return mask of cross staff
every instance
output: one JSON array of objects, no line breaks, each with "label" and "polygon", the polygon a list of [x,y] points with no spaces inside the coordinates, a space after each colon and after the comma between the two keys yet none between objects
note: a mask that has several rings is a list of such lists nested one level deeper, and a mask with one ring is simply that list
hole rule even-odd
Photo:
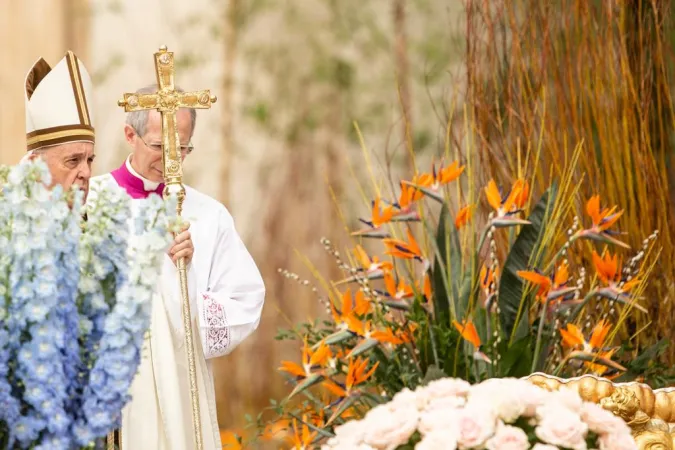
[{"label": "cross staff", "polygon": [[[179,140],[176,111],[180,108],[207,109],[218,100],[207,90],[181,93],[175,91],[174,78],[174,53],[167,51],[167,46],[162,46],[154,55],[157,81],[159,89],[156,93],[147,94],[125,93],[118,103],[127,112],[155,109],[161,113],[162,123],[162,156],[165,187],[163,193],[164,197],[177,195],[177,215],[181,215],[183,202],[185,197],[185,189],[182,182],[182,163],[179,148]],[[189,372],[191,402],[196,449],[203,450],[201,419],[192,332],[192,318],[188,293],[187,272],[184,259],[180,258],[177,263],[179,273],[182,303],[182,312]]]}]

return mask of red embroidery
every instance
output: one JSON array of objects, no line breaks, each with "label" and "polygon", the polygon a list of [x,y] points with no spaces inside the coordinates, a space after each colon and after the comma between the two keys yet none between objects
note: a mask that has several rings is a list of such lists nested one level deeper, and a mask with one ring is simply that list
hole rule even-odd
[{"label": "red embroidery", "polygon": [[228,347],[230,338],[229,331],[229,327],[223,306],[206,293],[201,294],[204,302],[203,313],[203,317],[206,328],[206,343],[205,354],[208,357],[224,353]]}]

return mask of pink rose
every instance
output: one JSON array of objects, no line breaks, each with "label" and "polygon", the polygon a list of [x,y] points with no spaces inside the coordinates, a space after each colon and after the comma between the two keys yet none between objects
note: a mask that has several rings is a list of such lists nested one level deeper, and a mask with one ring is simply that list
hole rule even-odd
[{"label": "pink rose", "polygon": [[435,431],[427,435],[415,446],[415,450],[454,450],[457,445],[457,436],[447,429],[442,431]]},{"label": "pink rose", "polygon": [[559,447],[551,445],[538,443],[534,445],[531,450],[559,450]]},{"label": "pink rose", "polygon": [[432,392],[436,398],[440,397],[457,396],[465,397],[469,392],[472,386],[467,382],[460,379],[448,378],[444,378],[432,381],[423,388],[426,391]]},{"label": "pink rose", "polygon": [[412,435],[417,429],[419,418],[419,413],[414,406],[396,408],[395,410],[390,409],[387,405],[379,405],[368,412],[363,420],[365,427],[363,442],[375,448],[387,450],[392,450],[399,446],[407,443]]},{"label": "pink rose", "polygon": [[563,405],[570,410],[576,413],[580,413],[583,403],[584,403],[577,391],[566,387],[560,387],[558,391],[554,391],[550,393],[550,401],[559,403]]},{"label": "pink rose", "polygon": [[438,413],[450,409],[457,409],[463,407],[467,401],[462,397],[441,397],[439,398],[433,398],[429,401],[424,409],[425,412],[430,412],[434,411]]},{"label": "pink rose", "polygon": [[599,438],[599,446],[600,450],[638,450],[638,447],[633,437],[628,433],[621,433],[613,434],[614,433],[604,435]]},{"label": "pink rose", "polygon": [[421,411],[426,406],[427,400],[426,396],[420,393],[419,390],[414,392],[407,388],[400,391],[394,396],[389,404],[393,408],[397,408],[400,404],[406,407],[410,406],[414,406]]},{"label": "pink rose", "polygon": [[456,423],[458,435],[458,443],[460,449],[477,447],[484,444],[487,440],[494,433],[496,425],[496,419],[490,409],[486,408],[482,408],[477,405],[476,405],[459,410]]},{"label": "pink rose", "polygon": [[421,414],[418,429],[424,436],[440,431],[445,431],[452,432],[453,435],[457,435],[457,425],[459,410],[452,408],[442,410],[437,410],[425,411]]},{"label": "pink rose", "polygon": [[497,429],[496,433],[486,442],[486,450],[527,450],[530,448],[528,436],[521,428],[500,424]]},{"label": "pink rose", "polygon": [[551,405],[545,405],[536,412],[540,417],[540,421],[538,425],[535,429],[536,436],[541,440],[547,443],[577,450],[586,450],[587,446],[585,438],[589,427],[583,422],[577,414],[563,407],[556,408]]},{"label": "pink rose", "polygon": [[335,428],[335,435],[337,439],[341,444],[346,443],[358,443],[362,442],[364,436],[365,430],[365,425],[363,421],[352,420],[345,423]]},{"label": "pink rose", "polygon": [[611,434],[630,434],[630,429],[624,421],[610,412],[598,405],[590,402],[585,402],[581,410],[581,418],[588,426],[590,430],[600,435]]}]

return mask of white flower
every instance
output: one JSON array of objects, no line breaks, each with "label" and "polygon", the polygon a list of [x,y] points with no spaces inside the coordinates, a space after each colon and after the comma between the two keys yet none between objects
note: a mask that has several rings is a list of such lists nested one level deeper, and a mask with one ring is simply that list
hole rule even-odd
[{"label": "white flower", "polygon": [[604,435],[599,438],[599,450],[638,450],[637,444],[631,434],[627,433],[613,433],[611,434]]},{"label": "white flower", "polygon": [[470,448],[477,447],[484,444],[491,435],[495,432],[496,420],[491,409],[485,405],[473,404],[459,410],[456,425],[457,427],[459,448]]},{"label": "white flower", "polygon": [[379,405],[367,413],[364,420],[367,424],[364,434],[363,442],[379,449],[391,450],[408,442],[410,438],[417,428],[419,418],[419,414],[416,408],[411,406],[407,407],[400,407],[393,410],[386,405]]},{"label": "white flower", "polygon": [[582,407],[581,412],[581,418],[588,426],[590,431],[597,433],[598,435],[613,434],[630,434],[630,429],[624,421],[610,412],[598,405],[590,402],[585,402]]},{"label": "white flower", "polygon": [[456,435],[458,433],[457,428],[459,409],[448,409],[446,410],[428,410],[421,413],[418,428],[420,432],[425,436],[440,431],[447,430]]},{"label": "white flower", "polygon": [[496,433],[486,442],[486,450],[527,450],[530,448],[528,436],[521,428],[500,424],[497,429]]},{"label": "white flower", "polygon": [[432,412],[436,412],[443,411],[450,409],[454,409],[463,407],[466,403],[465,398],[461,397],[441,397],[439,398],[431,398],[426,405],[424,411]]},{"label": "white flower", "polygon": [[439,430],[427,435],[415,446],[415,450],[452,450],[456,448],[457,444],[457,435],[451,430]]},{"label": "white flower", "polygon": [[363,421],[358,421],[354,420],[345,423],[335,428],[334,432],[335,432],[336,439],[340,442],[346,443],[349,442],[358,443],[362,442],[365,432],[365,425]]},{"label": "white flower", "polygon": [[576,450],[586,450],[587,447],[585,438],[589,427],[582,421],[579,415],[563,407],[556,408],[548,404],[536,411],[540,418],[540,422],[535,429],[536,436],[541,440],[547,443]]},{"label": "white flower", "polygon": [[559,450],[559,447],[553,445],[537,443],[537,444],[534,445],[531,450]]},{"label": "white flower", "polygon": [[580,413],[582,408],[583,403],[584,403],[577,391],[563,386],[561,386],[558,390],[550,393],[550,402],[557,402],[563,405],[570,410],[576,413]]}]

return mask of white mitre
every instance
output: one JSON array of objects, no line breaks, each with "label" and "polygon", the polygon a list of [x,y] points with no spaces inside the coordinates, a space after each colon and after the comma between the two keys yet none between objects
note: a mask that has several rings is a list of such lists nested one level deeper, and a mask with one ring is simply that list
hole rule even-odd
[{"label": "white mitre", "polygon": [[27,150],[31,151],[37,149],[70,142],[87,142],[94,143],[94,123],[90,106],[93,98],[92,93],[93,89],[90,77],[85,67],[72,51],[67,51],[66,56],[52,69],[42,57],[36,62],[26,76],[25,87],[25,99]]}]

